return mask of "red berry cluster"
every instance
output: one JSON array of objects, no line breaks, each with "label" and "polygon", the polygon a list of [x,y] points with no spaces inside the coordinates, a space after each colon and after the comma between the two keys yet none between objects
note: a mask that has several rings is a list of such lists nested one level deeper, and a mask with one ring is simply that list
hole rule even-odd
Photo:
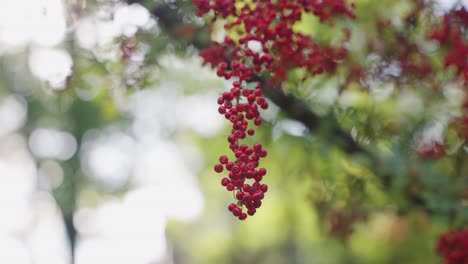
[{"label": "red berry cluster", "polygon": [[443,143],[439,142],[427,142],[420,145],[417,150],[417,154],[420,159],[437,159],[442,157],[446,155],[445,147]]},{"label": "red berry cluster", "polygon": [[439,254],[444,257],[445,264],[468,264],[468,229],[459,232],[453,231],[449,231],[440,235],[436,249]]},{"label": "red berry cluster", "polygon": [[[262,95],[261,90],[258,86],[253,90],[241,86],[241,81],[235,81],[230,92],[224,92],[218,99],[219,109],[219,113],[224,115],[232,124],[231,134],[227,138],[229,146],[235,157],[235,161],[230,161],[226,155],[219,156],[219,164],[214,165],[215,172],[222,173],[225,169],[229,172],[228,177],[222,178],[221,183],[228,191],[234,191],[238,203],[229,205],[228,209],[237,217],[243,221],[249,215],[254,215],[257,207],[259,208],[264,195],[268,188],[266,184],[261,184],[261,180],[266,173],[266,169],[262,168],[258,168],[260,159],[267,156],[267,152],[260,143],[255,143],[251,147],[245,144],[239,145],[239,140],[245,139],[248,136],[254,135],[255,131],[252,127],[248,127],[250,122],[255,126],[259,126],[262,122],[259,116],[259,108],[264,109],[268,109],[268,103]],[[235,76],[241,79],[242,73],[236,71],[235,63],[231,63]],[[220,66],[218,73],[226,74],[223,70],[226,66]],[[247,213],[242,212],[241,207],[244,205],[247,209]],[[255,183],[249,184],[245,181],[252,179]]]},{"label": "red berry cluster", "polygon": [[[232,17],[232,22],[224,24],[227,30],[232,30],[241,35],[236,43],[232,39],[228,38],[221,43],[214,42],[212,46],[199,53],[206,63],[210,63],[213,67],[217,67],[222,61],[228,62],[243,56],[251,57],[252,63],[252,69],[256,74],[262,70],[262,63],[258,63],[258,59],[269,65],[264,68],[273,71],[275,79],[285,80],[288,67],[305,67],[311,74],[318,74],[324,71],[334,71],[337,62],[342,60],[348,54],[343,47],[336,48],[328,46],[322,48],[308,36],[300,33],[294,32],[292,28],[294,24],[300,20],[303,13],[311,13],[319,17],[321,21],[326,21],[337,15],[343,15],[354,18],[354,14],[346,5],[343,0],[300,0],[296,1],[282,0],[254,0],[251,4],[245,3],[239,8],[235,8],[235,0],[193,0],[199,15],[203,15],[212,10],[214,11],[214,20],[218,17]],[[261,51],[255,52],[247,47],[248,41],[258,41],[261,45]]]},{"label": "red berry cluster", "polygon": [[466,38],[466,30],[468,30],[468,10],[463,7],[462,8],[450,10],[450,12],[443,16],[441,24],[439,27],[429,33],[429,38],[437,41],[442,44],[450,47],[449,52],[445,55],[444,62],[444,66],[447,67],[454,66],[456,69],[457,75],[464,78],[465,82],[468,82],[468,41]]},{"label": "red berry cluster", "polygon": [[[266,169],[258,168],[260,159],[266,157],[267,153],[259,142],[251,146],[245,144],[239,145],[239,141],[253,135],[255,131],[249,124],[259,126],[262,122],[259,116],[259,109],[268,109],[268,104],[263,96],[259,83],[252,89],[247,86],[257,75],[266,77],[271,74],[270,80],[286,80],[286,72],[289,67],[304,67],[313,74],[334,70],[337,61],[342,59],[347,55],[344,48],[336,49],[329,47],[322,48],[307,36],[293,31],[292,26],[300,20],[303,12],[312,13],[320,17],[321,21],[325,21],[338,14],[355,17],[342,0],[301,0],[297,1],[281,0],[254,0],[250,3],[239,4],[236,0],[192,0],[197,9],[196,14],[201,16],[213,11],[214,15],[213,20],[229,17],[230,22],[225,24],[225,29],[233,31],[240,37],[236,40],[226,36],[222,42],[213,42],[211,46],[203,50],[199,54],[205,62],[217,69],[217,75],[233,82],[231,90],[223,93],[218,99],[218,112],[226,117],[232,124],[231,134],[227,138],[236,160],[230,161],[224,154],[219,158],[220,163],[214,166],[215,172],[222,173],[225,169],[229,172],[228,177],[221,179],[221,184],[229,191],[234,191],[237,204],[232,203],[228,207],[232,214],[242,220],[246,219],[248,215],[253,215],[260,206],[268,187],[260,182],[266,173]],[[244,205],[247,209],[246,213],[241,209]],[[254,180],[252,184],[246,182],[250,179]],[[256,49],[249,44],[258,45]]]}]

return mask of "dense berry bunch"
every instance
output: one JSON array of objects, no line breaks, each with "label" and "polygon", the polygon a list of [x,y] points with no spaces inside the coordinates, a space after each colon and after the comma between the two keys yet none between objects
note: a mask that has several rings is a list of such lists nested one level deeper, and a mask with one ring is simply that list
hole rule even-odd
[{"label": "dense berry bunch", "polygon": [[[245,144],[239,145],[239,141],[244,139],[248,136],[254,135],[255,131],[250,125],[259,126],[262,122],[259,116],[259,108],[264,109],[268,109],[268,103],[262,95],[261,90],[258,86],[253,90],[241,87],[241,81],[235,81],[232,89],[228,92],[224,92],[218,99],[219,109],[219,113],[224,115],[232,125],[231,133],[227,138],[229,146],[235,157],[235,161],[230,161],[228,157],[224,155],[220,156],[219,163],[214,166],[215,172],[221,173],[225,170],[229,172],[227,177],[222,178],[221,183],[228,191],[234,191],[238,203],[229,205],[228,209],[237,217],[243,221],[249,215],[254,215],[262,200],[268,188],[266,184],[261,184],[261,180],[266,173],[266,169],[262,168],[258,168],[260,159],[267,157],[267,152],[260,143],[255,143],[252,147]],[[242,76],[242,72],[238,72],[236,67],[233,67],[236,77]],[[223,70],[226,66],[221,66],[217,74],[225,74]],[[247,209],[247,213],[243,212],[241,208],[244,205]],[[247,183],[247,180],[253,181],[253,184]]]},{"label": "dense berry bunch", "polygon": [[422,159],[437,159],[442,157],[446,155],[445,147],[443,143],[435,141],[433,142],[425,142],[419,145],[417,149],[417,156]]},{"label": "dense berry bunch", "polygon": [[458,76],[463,77],[464,81],[468,83],[468,41],[466,31],[468,28],[468,10],[463,7],[462,8],[451,10],[450,12],[443,16],[440,26],[429,33],[429,38],[436,40],[440,43],[449,47],[449,51],[444,58],[444,66],[447,67],[454,66]]},{"label": "dense berry bunch", "polygon": [[444,258],[445,264],[464,264],[468,263],[468,229],[459,232],[449,231],[440,235],[436,250]]},{"label": "dense berry bunch", "polygon": [[[301,0],[297,1],[281,0],[254,0],[250,3],[232,0],[192,0],[197,10],[197,15],[201,16],[213,11],[213,21],[219,18],[229,18],[229,22],[224,25],[225,29],[238,35],[237,39],[226,36],[222,42],[213,42],[211,46],[199,52],[205,63],[217,69],[217,76],[233,81],[231,89],[223,93],[218,99],[219,111],[232,125],[231,133],[227,139],[235,158],[232,162],[223,154],[213,169],[218,173],[228,170],[228,176],[221,179],[221,184],[229,191],[233,191],[237,202],[229,205],[228,209],[242,221],[249,215],[254,215],[269,187],[260,182],[266,173],[266,169],[258,168],[260,159],[266,157],[267,153],[259,142],[249,146],[238,142],[255,133],[253,126],[259,126],[262,122],[259,115],[259,109],[268,109],[268,104],[263,96],[259,81],[252,88],[248,88],[255,78],[260,76],[272,82],[285,80],[287,68],[296,67],[306,68],[310,74],[317,74],[324,71],[331,72],[335,70],[337,62],[347,56],[345,48],[321,47],[308,36],[293,31],[292,26],[300,20],[303,12],[312,13],[324,21],[339,14],[353,18],[355,16],[342,0]],[[246,211],[241,210],[245,205]]]},{"label": "dense berry bunch", "polygon": [[[275,1],[269,0],[256,0],[251,4],[245,3],[239,8],[235,8],[235,0],[194,0],[198,15],[203,15],[212,10],[215,14],[214,18],[231,16],[232,22],[225,24],[226,30],[232,30],[241,35],[237,41],[227,38],[222,43],[214,42],[212,46],[200,53],[206,62],[216,67],[222,62],[230,63],[229,61],[242,59],[250,62],[250,70],[258,74],[263,68],[271,71],[276,79],[282,80],[286,79],[286,71],[288,67],[305,67],[309,73],[316,74],[326,71],[333,72],[338,61],[342,61],[347,54],[346,50],[342,47],[337,48],[329,46],[321,47],[308,36],[292,30],[293,25],[300,20],[303,13],[311,13],[319,17],[321,21],[326,21],[337,15],[343,15],[354,18],[354,14],[346,5],[343,0],[302,0],[298,1],[280,0]],[[259,50],[249,48],[249,42],[260,44]],[[228,73],[227,77],[231,77]]]}]

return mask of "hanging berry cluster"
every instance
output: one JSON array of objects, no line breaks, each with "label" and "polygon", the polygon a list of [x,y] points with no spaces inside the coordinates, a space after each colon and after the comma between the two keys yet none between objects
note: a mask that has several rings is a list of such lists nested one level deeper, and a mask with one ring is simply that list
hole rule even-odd
[{"label": "hanging berry cluster", "polygon": [[457,264],[468,263],[468,228],[463,231],[458,232],[454,231],[448,231],[440,235],[438,243],[436,249],[439,254],[443,257],[446,264]]},{"label": "hanging berry cluster", "polygon": [[[266,169],[258,168],[260,159],[266,157],[267,153],[259,142],[250,146],[238,142],[255,133],[253,126],[261,125],[259,109],[268,109],[268,103],[262,95],[261,83],[254,82],[254,88],[249,88],[248,84],[259,78],[268,79],[264,84],[285,80],[288,68],[304,68],[312,75],[335,70],[337,61],[342,60],[347,54],[343,47],[336,48],[329,46],[321,47],[308,36],[293,31],[292,26],[300,20],[303,13],[311,13],[319,17],[321,21],[326,21],[337,15],[344,15],[354,19],[354,15],[342,0],[300,0],[296,1],[284,0],[254,0],[249,3],[233,0],[193,0],[198,17],[213,11],[213,21],[219,18],[228,18],[224,28],[229,32],[233,32],[239,37],[235,39],[226,36],[222,42],[213,42],[211,46],[199,52],[205,63],[217,69],[217,75],[233,82],[231,89],[218,98],[219,111],[232,125],[231,133],[227,139],[235,158],[232,162],[223,154],[214,168],[215,172],[221,173],[226,169],[229,173],[220,182],[229,191],[233,191],[237,202],[228,206],[229,211],[241,220],[247,219],[247,215],[254,215],[261,202],[268,187],[260,182],[266,173]],[[246,212],[242,211],[245,205]]]},{"label": "hanging berry cluster", "polygon": [[[224,115],[232,124],[231,134],[227,138],[230,148],[234,154],[235,158],[234,162],[230,161],[226,155],[222,155],[219,159],[219,164],[214,165],[215,172],[222,173],[225,169],[229,172],[228,177],[222,178],[221,183],[228,191],[235,191],[235,197],[238,201],[237,205],[233,203],[227,207],[233,214],[241,220],[247,219],[247,215],[254,215],[256,211],[261,205],[261,201],[268,188],[266,184],[261,184],[261,180],[266,173],[266,168],[258,168],[260,159],[267,156],[267,152],[260,143],[255,143],[251,147],[245,144],[239,145],[239,141],[255,134],[255,130],[249,126],[249,122],[258,127],[262,121],[259,116],[259,108],[264,109],[268,109],[268,104],[264,97],[262,97],[260,88],[256,87],[253,91],[244,87],[241,90],[241,81],[235,81],[229,93],[225,92],[218,99],[219,109],[219,113]],[[224,70],[228,65],[221,64],[217,74],[225,74]],[[236,61],[232,61],[231,66],[234,72],[238,67]],[[245,181],[253,179],[254,184],[249,184]],[[247,207],[247,212],[241,211],[243,206]],[[241,74],[234,74],[242,81]]]}]

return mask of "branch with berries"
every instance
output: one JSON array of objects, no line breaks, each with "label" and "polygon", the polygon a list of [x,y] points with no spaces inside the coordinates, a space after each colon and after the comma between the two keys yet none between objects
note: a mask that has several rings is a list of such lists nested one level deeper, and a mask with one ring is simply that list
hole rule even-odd
[{"label": "branch with berries", "polygon": [[[262,184],[254,179],[251,174],[259,171],[258,163],[262,158],[249,153],[253,147],[241,142],[248,137],[254,137],[256,124],[262,123],[259,116],[251,117],[267,107],[260,98],[268,98],[291,118],[301,122],[311,131],[315,131],[327,124],[326,138],[334,144],[339,144],[344,152],[351,154],[362,154],[372,160],[372,170],[377,172],[382,163],[371,150],[357,143],[348,132],[342,129],[334,117],[329,115],[326,121],[311,110],[306,102],[291,94],[287,94],[281,87],[282,81],[287,80],[287,70],[297,68],[306,69],[310,76],[323,73],[333,73],[337,65],[336,61],[342,61],[347,55],[347,51],[341,47],[321,46],[316,43],[308,36],[293,31],[291,25],[300,20],[304,12],[318,16],[321,22],[332,19],[336,14],[350,18],[354,17],[352,10],[341,1],[254,1],[248,5],[235,4],[236,1],[209,1],[193,0],[193,4],[198,8],[198,15],[210,16],[211,21],[226,18],[225,29],[230,33],[220,42],[210,42],[210,26],[197,27],[195,33],[183,40],[197,48],[205,62],[215,68],[219,76],[232,82],[231,89],[222,94],[218,101],[220,113],[224,115],[232,125],[231,133],[227,143],[234,148],[232,157],[226,161],[222,155],[214,170],[228,173],[220,182],[228,190],[232,189],[237,201],[228,208],[238,217],[245,213],[241,208],[246,206],[243,199],[247,193],[252,197]],[[185,23],[176,9],[161,3],[151,12],[158,17],[158,24],[165,30],[177,34],[179,28],[196,27]],[[435,212],[418,193],[407,194],[407,199],[430,214]],[[384,186],[391,186],[394,178],[393,172],[389,171],[379,175]],[[448,46],[454,38],[448,40],[436,32],[430,37]],[[464,20],[458,18],[463,16],[463,10],[457,12],[456,19],[449,25],[461,25]],[[459,76],[463,76],[465,69],[450,60],[445,65],[456,65]],[[229,163],[245,165],[239,174],[237,166],[234,174]],[[244,191],[244,184],[258,187],[253,193]],[[431,154],[429,158],[436,158],[440,156],[441,151],[435,152],[431,149],[427,153]],[[238,159],[243,155],[247,155],[247,159],[244,163]],[[455,30],[447,36],[458,36]],[[453,45],[460,53],[461,45]],[[254,164],[250,168],[246,167],[249,162]],[[174,41],[181,41],[174,35]],[[250,104],[248,110],[245,104]]]},{"label": "branch with berries", "polygon": [[[219,111],[232,125],[231,135],[226,138],[235,157],[231,163],[225,155],[220,156],[220,163],[213,166],[216,173],[222,173],[224,168],[229,172],[228,177],[222,178],[221,183],[228,191],[233,191],[238,203],[231,203],[227,208],[242,221],[249,215],[253,215],[260,206],[268,186],[260,183],[267,170],[263,168],[257,169],[259,161],[268,154],[257,141],[252,147],[245,144],[239,145],[239,141],[254,135],[254,129],[248,127],[252,122],[254,126],[261,126],[260,109],[268,109],[268,103],[262,95],[262,90],[268,91],[279,83],[287,79],[287,71],[292,68],[303,68],[312,76],[326,71],[331,72],[336,68],[336,62],[347,54],[343,48],[321,47],[308,36],[294,31],[292,26],[301,19],[303,12],[311,13],[325,21],[336,15],[343,15],[354,19],[354,14],[343,1],[288,1],[284,0],[276,1],[265,0],[243,3],[233,0],[193,0],[198,17],[211,13],[212,20],[225,19],[224,28],[228,33],[221,42],[214,42],[199,53],[205,63],[216,69],[218,76],[232,81],[232,88],[218,99]],[[250,179],[254,180],[253,184],[245,183]],[[253,90],[248,87],[250,83],[254,84]],[[316,125],[309,122],[310,129]],[[242,210],[245,205],[247,213]],[[228,34],[236,35],[235,39]],[[311,120],[317,120],[314,115]]]}]

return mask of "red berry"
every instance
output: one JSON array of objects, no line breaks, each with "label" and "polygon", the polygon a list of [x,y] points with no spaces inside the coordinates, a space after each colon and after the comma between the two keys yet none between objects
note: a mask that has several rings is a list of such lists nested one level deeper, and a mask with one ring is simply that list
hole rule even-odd
[{"label": "red berry", "polygon": [[255,152],[254,151],[252,148],[247,148],[246,150],[245,148],[245,153],[250,156],[251,155]]},{"label": "red berry", "polygon": [[246,204],[250,203],[251,199],[251,195],[249,194],[244,194],[243,198],[242,196],[242,201],[245,205]]},{"label": "red berry", "polygon": [[232,212],[234,216],[239,216],[243,213],[242,212],[240,208],[236,206],[236,207],[233,208]]},{"label": "red berry", "polygon": [[229,148],[234,151],[238,149],[239,147],[237,144],[233,143],[234,144],[230,144]]},{"label": "red berry", "polygon": [[232,162],[228,162],[226,165],[226,170],[231,171],[233,166],[234,166],[234,163]]},{"label": "red berry", "polygon": [[226,108],[223,106],[221,106],[218,108],[218,112],[221,114],[225,114],[226,112]]},{"label": "red berry", "polygon": [[219,160],[221,164],[227,164],[228,162],[228,157],[225,155],[221,155],[223,156],[220,156]]},{"label": "red berry", "polygon": [[230,205],[229,203],[228,210],[232,212],[234,208],[238,207],[233,203],[231,203]]},{"label": "red berry", "polygon": [[219,64],[219,68],[224,69],[228,68],[227,67],[227,63],[226,62],[222,62]]},{"label": "red berry", "polygon": [[256,209],[255,208],[251,208],[247,210],[247,214],[251,216],[252,216],[256,213]]},{"label": "red berry", "polygon": [[236,137],[233,135],[229,135],[227,139],[229,143],[235,143],[236,141]]},{"label": "red berry", "polygon": [[261,89],[257,88],[254,90],[255,97],[256,96],[261,96],[262,92]]},{"label": "red berry", "polygon": [[221,164],[218,164],[214,165],[214,168],[215,172],[220,173],[223,171],[223,166]]},{"label": "red berry", "polygon": [[232,99],[232,97],[230,93],[228,92],[223,92],[223,93],[222,97],[227,101],[231,101]]},{"label": "red berry", "polygon": [[253,150],[258,153],[259,152],[262,150],[262,144],[258,143],[255,143],[253,146]]},{"label": "red berry", "polygon": [[261,176],[267,175],[266,174],[266,169],[265,168],[261,168],[258,170],[258,174]]},{"label": "red berry", "polygon": [[221,181],[221,185],[223,186],[227,186],[230,182],[231,181],[227,178],[223,178]]},{"label": "red berry", "polygon": [[254,206],[255,208],[259,208],[261,206],[262,202],[259,200],[255,200],[254,202]]},{"label": "red berry", "polygon": [[256,126],[260,126],[262,122],[263,121],[259,118],[256,118],[254,121],[254,125]]},{"label": "red berry", "polygon": [[236,87],[232,89],[231,88],[231,92],[234,97],[239,97],[241,93],[240,89]]},{"label": "red berry", "polygon": [[238,218],[240,219],[238,220],[245,220],[247,218],[247,214],[246,213],[242,213]]},{"label": "red berry", "polygon": [[258,175],[258,174],[254,176],[253,177],[256,182],[260,182],[263,178],[263,176],[262,175]]}]

